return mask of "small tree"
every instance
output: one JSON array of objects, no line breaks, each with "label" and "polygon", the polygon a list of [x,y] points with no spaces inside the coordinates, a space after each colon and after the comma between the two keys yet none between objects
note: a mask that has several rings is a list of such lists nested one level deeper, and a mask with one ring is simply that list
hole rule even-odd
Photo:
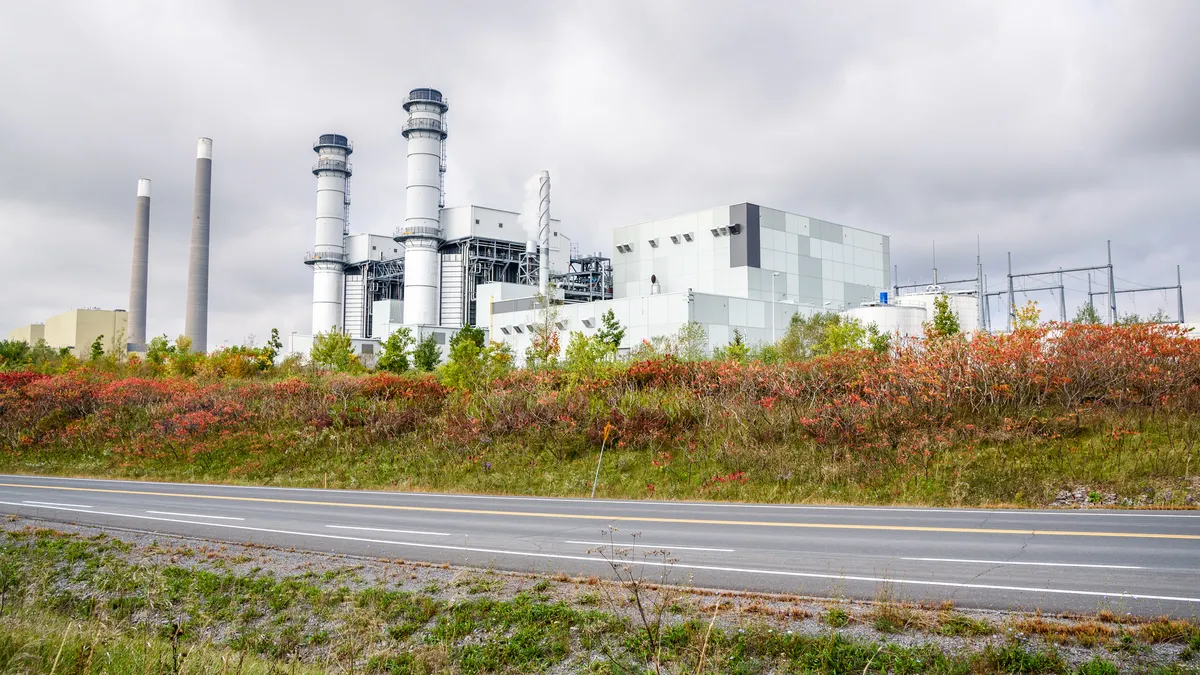
[{"label": "small tree", "polygon": [[460,332],[451,340],[449,358],[442,370],[442,376],[445,383],[449,387],[474,391],[486,388],[494,379],[507,373],[511,366],[512,358],[510,347],[493,341],[489,346],[481,348],[471,333],[459,338]]},{"label": "small tree", "polygon": [[472,340],[481,350],[485,345],[485,335],[483,329],[469,325],[465,325],[451,338],[450,343],[451,349],[458,341],[465,340]]},{"label": "small tree", "polygon": [[1099,314],[1092,303],[1089,302],[1079,307],[1075,316],[1072,321],[1077,324],[1099,324],[1102,322]]},{"label": "small tree", "polygon": [[15,340],[5,340],[0,342],[0,365],[5,364],[20,364],[25,362],[30,350],[29,344],[23,341]]},{"label": "small tree", "polygon": [[383,351],[376,363],[376,369],[396,373],[402,373],[410,370],[410,362],[408,350],[414,343],[410,328],[402,327],[391,333],[385,341],[383,347]]},{"label": "small tree", "polygon": [[339,372],[349,370],[354,359],[352,338],[335,327],[331,327],[329,331],[315,335],[310,353],[310,358],[315,364],[327,367]]},{"label": "small tree", "polygon": [[617,354],[620,346],[626,335],[626,328],[621,325],[615,317],[614,311],[611,308],[602,315],[602,326],[597,332],[595,336],[606,349],[609,354],[613,355]]},{"label": "small tree", "polygon": [[125,362],[128,356],[128,348],[127,335],[125,329],[117,329],[115,334],[111,338],[105,355],[115,363],[121,363]]},{"label": "small tree", "polygon": [[442,353],[434,335],[431,333],[418,342],[413,354],[413,359],[418,370],[425,372],[432,372],[437,366],[441,360]]},{"label": "small tree", "polygon": [[882,355],[886,354],[890,351],[891,345],[891,335],[880,331],[876,323],[871,323],[867,328],[867,341],[870,349],[876,353]]},{"label": "small tree", "polygon": [[103,340],[104,336],[101,334],[96,337],[90,347],[90,360],[94,362],[99,360],[103,357],[105,352],[103,344]]},{"label": "small tree", "polygon": [[707,350],[708,338],[707,331],[703,325],[695,321],[689,321],[680,327],[675,340],[678,357],[685,360],[696,360],[704,358]]},{"label": "small tree", "polygon": [[532,330],[531,343],[527,349],[525,355],[527,367],[550,366],[557,362],[560,353],[561,345],[557,325],[559,317],[559,308],[553,302],[549,294],[543,295],[539,294],[537,301],[539,305],[537,317]]},{"label": "small tree", "polygon": [[589,337],[580,332],[571,332],[565,355],[567,368],[573,373],[579,375],[589,375],[594,373],[610,351],[609,344],[602,340],[599,335]]},{"label": "small tree", "polygon": [[265,353],[272,363],[275,361],[282,349],[282,344],[279,333],[278,328],[272,328],[270,334],[270,338],[267,342],[265,347],[266,351]]},{"label": "small tree", "polygon": [[950,337],[960,334],[961,328],[958,314],[951,308],[948,294],[942,294],[934,300],[934,316],[931,324],[926,327],[926,334],[931,337]]},{"label": "small tree", "polygon": [[729,344],[721,351],[720,357],[725,360],[736,361],[742,363],[746,362],[750,355],[750,351],[740,330],[735,328],[733,332],[733,338]]},{"label": "small tree", "polygon": [[146,360],[155,365],[162,365],[167,359],[169,354],[173,353],[175,348],[169,341],[166,335],[164,334],[150,340],[147,346]]},{"label": "small tree", "polygon": [[1040,322],[1041,315],[1041,311],[1036,302],[1032,301],[1027,301],[1025,305],[1015,310],[1014,324],[1014,330],[1027,330],[1037,327]]},{"label": "small tree", "polygon": [[190,376],[195,374],[196,367],[203,355],[191,353],[192,342],[190,338],[181,335],[176,338],[167,355],[171,372],[177,375]]}]

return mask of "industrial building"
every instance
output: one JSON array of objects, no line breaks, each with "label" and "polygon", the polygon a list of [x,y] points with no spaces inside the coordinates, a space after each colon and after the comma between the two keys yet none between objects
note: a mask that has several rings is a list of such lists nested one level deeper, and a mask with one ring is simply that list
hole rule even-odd
[{"label": "industrial building", "polygon": [[32,345],[43,339],[48,346],[57,349],[68,348],[75,357],[83,359],[90,357],[91,346],[98,337],[102,337],[101,342],[106,352],[110,350],[114,340],[119,340],[123,345],[129,334],[129,314],[123,310],[104,310],[93,308],[72,310],[47,318],[44,323],[27,325],[9,332],[9,339],[22,341]]},{"label": "industrial building", "polygon": [[355,351],[364,357],[375,353],[377,343],[400,326],[409,326],[419,338],[431,333],[443,345],[461,326],[476,324],[479,287],[495,283],[526,285],[536,293],[542,271],[559,286],[559,297],[570,301],[612,297],[612,270],[606,257],[572,255],[572,244],[558,219],[549,218],[548,175],[544,177],[546,217],[544,239],[529,231],[535,216],[524,217],[518,212],[475,205],[446,207],[444,197],[448,101],[436,88],[413,89],[402,104],[408,116],[401,130],[407,141],[406,220],[389,236],[350,232],[349,220],[352,143],[344,134],[323,134],[313,146],[319,157],[311,172],[317,177],[316,235],[314,248],[303,259],[314,271],[312,333],[290,335],[288,352],[308,353],[314,334],[339,329],[352,337]]},{"label": "industrial building", "polygon": [[710,349],[727,343],[737,329],[751,345],[775,340],[794,315],[844,309],[877,300],[891,284],[889,236],[748,203],[730,205],[613,229],[613,254],[578,255],[560,221],[550,216],[550,174],[538,176],[537,215],[475,206],[446,207],[444,196],[448,100],[435,88],[417,88],[403,100],[407,118],[400,131],[407,140],[406,220],[392,236],[350,233],[348,222],[351,142],[345,135],[327,133],[316,142],[317,209],[315,247],[304,258],[314,271],[312,335],[292,334],[288,351],[306,354],[316,333],[340,329],[354,338],[355,351],[364,356],[376,353],[378,342],[403,325],[419,338],[431,334],[443,345],[464,324],[487,328],[490,338],[511,345],[520,361],[548,297],[556,306],[556,326],[562,332],[595,333],[602,315],[610,309],[627,329],[624,351],[651,337],[670,335],[692,320],[703,326]]},{"label": "industrial building", "polygon": [[[773,342],[786,329],[793,315],[839,310],[877,299],[890,283],[890,242],[888,236],[748,203],[741,203],[654,221],[618,227],[613,232],[613,299],[577,304],[565,304],[556,310],[555,322],[559,331],[595,334],[603,314],[610,310],[627,331],[621,350],[630,350],[646,339],[676,334],[683,325],[694,320],[704,328],[709,349],[728,344],[736,329],[750,345]],[[533,329],[545,315],[535,297],[516,298],[508,288],[510,298],[491,302],[479,324],[488,328],[493,339],[509,343],[520,356],[535,338]]]}]

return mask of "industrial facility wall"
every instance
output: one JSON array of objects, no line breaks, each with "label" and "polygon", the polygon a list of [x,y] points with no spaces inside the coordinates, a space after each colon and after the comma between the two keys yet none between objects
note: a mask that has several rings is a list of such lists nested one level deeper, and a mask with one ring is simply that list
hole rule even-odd
[{"label": "industrial facility wall", "polygon": [[749,204],[738,204],[614,229],[614,297],[636,297],[652,293],[652,276],[664,293],[692,291],[760,300],[776,299],[837,309],[872,300],[890,285],[890,240],[888,236]]}]

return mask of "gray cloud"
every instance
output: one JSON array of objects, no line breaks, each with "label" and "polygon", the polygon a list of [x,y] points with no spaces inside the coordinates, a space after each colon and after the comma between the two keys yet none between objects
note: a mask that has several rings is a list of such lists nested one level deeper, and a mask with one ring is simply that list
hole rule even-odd
[{"label": "gray cloud", "polygon": [[[299,258],[312,245],[312,142],[319,133],[342,132],[356,141],[352,228],[386,234],[403,219],[404,153],[400,99],[413,86],[438,86],[452,99],[448,201],[519,209],[528,177],[544,167],[555,176],[555,212],[584,250],[609,250],[613,226],[731,202],[750,201],[890,233],[902,282],[925,276],[935,238],[942,277],[972,274],[978,236],[991,286],[1002,285],[1007,250],[1021,271],[1104,262],[1104,239],[1113,238],[1118,277],[1157,286],[1200,247],[1192,223],[1200,209],[1200,79],[1194,75],[1200,6],[1191,2],[940,3],[408,3],[139,3],[10,3],[0,10],[0,132],[11,160],[0,165],[0,242],[7,253],[0,270],[0,318],[13,327],[76,306],[126,306],[135,178],[153,178],[149,331],[181,333],[195,137],[215,138],[211,344],[307,328],[312,277]],[[1152,294],[1122,301],[1122,311],[1150,311],[1165,300]],[[1185,267],[1185,285],[1200,282],[1200,273]]]}]

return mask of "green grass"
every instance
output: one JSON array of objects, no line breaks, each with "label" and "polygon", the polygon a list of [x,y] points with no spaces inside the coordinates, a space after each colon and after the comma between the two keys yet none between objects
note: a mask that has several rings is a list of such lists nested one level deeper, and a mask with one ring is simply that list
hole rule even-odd
[{"label": "green grass", "polygon": [[[868,455],[842,454],[835,458],[809,441],[787,439],[758,442],[727,431],[668,440],[644,449],[607,449],[601,467],[596,497],[740,501],[774,503],[911,504],[942,506],[1042,506],[1052,501],[1057,491],[1083,485],[1136,501],[1142,494],[1180,506],[1189,486],[1178,467],[1188,464],[1200,469],[1200,457],[1190,457],[1181,443],[1168,441],[1166,428],[1147,421],[1140,436],[1114,441],[1100,428],[1071,439],[1035,439],[950,446],[936,452],[923,467],[876,461]],[[207,440],[205,453],[183,462],[176,458],[149,459],[116,455],[102,443],[58,443],[36,449],[0,452],[0,472],[297,487],[354,488],[551,496],[587,496],[590,492],[599,452],[574,438],[561,438],[557,455],[546,449],[546,443],[521,436],[500,438],[466,447],[451,446],[439,431],[417,431],[393,442],[370,441],[360,429],[325,430],[314,435],[284,426],[264,428],[262,433],[290,439],[294,444],[286,450],[248,450],[238,441]],[[719,482],[712,478],[740,473],[743,481]]]},{"label": "green grass", "polygon": [[[197,559],[194,567],[144,564],[138,550],[109,538],[82,538],[39,529],[0,535],[0,673],[365,673],[510,673],[567,672],[616,673],[645,672],[653,658],[647,638],[629,620],[595,608],[601,599],[593,592],[569,601],[544,599],[536,589],[504,600],[475,594],[452,602],[400,585],[346,587],[336,573],[280,577],[259,572],[237,573],[221,568],[225,561]],[[845,609],[832,605],[821,619],[836,630],[815,634],[791,634],[761,621],[739,621],[739,628],[710,627],[699,615],[666,625],[661,635],[663,672],[776,673],[1072,673],[1056,649],[1003,642],[979,651],[946,652],[931,644],[906,646],[847,638],[837,629],[851,622]],[[944,635],[980,635],[991,626],[962,616],[942,614],[937,622]],[[891,604],[876,612],[902,628],[917,628],[916,610]],[[1174,642],[1193,638],[1180,624],[1164,624],[1145,639]],[[1086,675],[1114,673],[1111,664],[1098,658],[1084,664],[1077,672]],[[473,586],[485,577],[467,577],[466,588]],[[1180,665],[1157,673],[1187,672]]]}]

